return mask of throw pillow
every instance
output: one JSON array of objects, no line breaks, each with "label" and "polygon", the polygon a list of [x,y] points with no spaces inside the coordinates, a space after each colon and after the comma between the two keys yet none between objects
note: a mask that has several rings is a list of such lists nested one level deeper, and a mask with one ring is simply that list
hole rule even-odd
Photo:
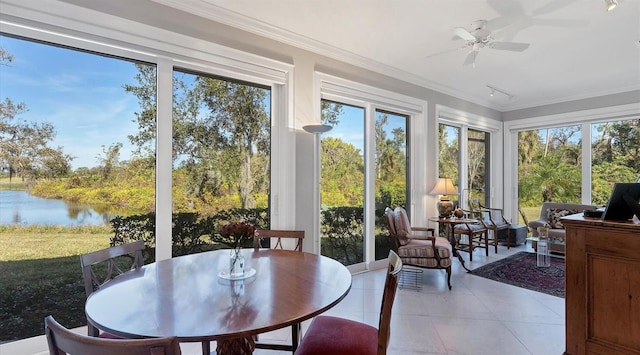
[{"label": "throw pillow", "polygon": [[547,214],[548,218],[548,223],[551,229],[564,229],[564,225],[562,223],[560,219],[566,216],[578,213],[578,210],[556,209],[549,209]]},{"label": "throw pillow", "polygon": [[411,234],[411,229],[409,220],[405,208],[397,207],[394,211],[394,222],[398,239],[401,245],[405,245],[410,241],[407,237],[408,234]]}]

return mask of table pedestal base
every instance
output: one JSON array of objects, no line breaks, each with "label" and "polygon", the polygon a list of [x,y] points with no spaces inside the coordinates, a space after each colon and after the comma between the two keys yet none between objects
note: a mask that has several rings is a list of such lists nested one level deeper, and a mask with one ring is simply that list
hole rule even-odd
[{"label": "table pedestal base", "polygon": [[249,337],[229,339],[227,340],[217,340],[216,354],[227,355],[249,355],[253,353],[256,347],[253,337],[249,336]]}]

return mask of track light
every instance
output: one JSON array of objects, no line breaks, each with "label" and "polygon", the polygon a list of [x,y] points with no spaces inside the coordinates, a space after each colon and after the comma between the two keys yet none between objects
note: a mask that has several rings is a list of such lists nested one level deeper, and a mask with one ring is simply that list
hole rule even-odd
[{"label": "track light", "polygon": [[607,11],[611,11],[618,5],[618,1],[616,0],[605,0],[606,8]]},{"label": "track light", "polygon": [[489,95],[493,98],[496,92],[504,95],[508,97],[509,101],[510,100],[515,97],[514,95],[510,94],[503,90],[497,88],[491,85],[486,85],[486,87],[490,89],[490,93]]}]

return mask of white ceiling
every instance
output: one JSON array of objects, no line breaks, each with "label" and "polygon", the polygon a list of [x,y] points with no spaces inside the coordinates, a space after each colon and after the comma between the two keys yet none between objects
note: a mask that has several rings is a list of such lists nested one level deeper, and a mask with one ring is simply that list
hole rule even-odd
[{"label": "white ceiling", "polygon": [[[345,61],[503,111],[623,92],[640,89],[640,0],[619,0],[619,6],[612,12],[605,11],[604,0],[151,0],[251,32]],[[531,43],[523,53],[484,48],[479,52],[475,67],[463,65],[469,49],[455,49],[464,46],[464,41],[452,35],[455,27],[470,27],[471,21],[486,19],[496,40]],[[488,84],[513,96],[497,93],[490,98]],[[444,51],[451,51],[441,55],[427,56]]]},{"label": "white ceiling", "polygon": [[[136,0],[59,0],[166,29],[172,28],[185,34],[202,37],[203,24],[181,15],[188,13],[329,57],[498,110],[502,112],[631,91],[631,97],[640,91],[640,0],[618,0],[619,6],[609,13],[605,9],[605,0]],[[471,28],[471,23],[478,20],[486,20],[495,40],[529,43],[529,48],[520,53],[483,47],[478,54],[475,67],[463,64],[470,49],[459,49],[466,43],[452,32],[458,27]],[[497,92],[492,97],[487,84],[509,95]],[[176,8],[182,13],[171,13]]]}]

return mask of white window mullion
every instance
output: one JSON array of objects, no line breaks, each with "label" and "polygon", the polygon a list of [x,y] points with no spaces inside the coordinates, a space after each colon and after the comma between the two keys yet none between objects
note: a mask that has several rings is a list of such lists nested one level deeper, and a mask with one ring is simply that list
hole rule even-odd
[{"label": "white window mullion", "polygon": [[375,196],[376,188],[375,184],[376,178],[375,159],[376,149],[375,138],[376,110],[373,105],[367,104],[365,108],[365,129],[364,156],[365,170],[364,223],[364,233],[365,255],[364,259],[368,269],[368,264],[375,261]]},{"label": "white window mullion", "polygon": [[582,148],[581,156],[582,154],[581,171],[582,175],[581,192],[581,199],[583,204],[592,204],[592,152],[591,148],[592,144],[591,138],[592,138],[592,123],[582,123],[581,127],[582,137]]},{"label": "white window mullion", "polygon": [[168,59],[159,59],[157,65],[157,88],[156,147],[156,261],[172,258],[172,141],[172,118],[173,94],[172,90],[173,74],[173,68],[172,61]]}]

